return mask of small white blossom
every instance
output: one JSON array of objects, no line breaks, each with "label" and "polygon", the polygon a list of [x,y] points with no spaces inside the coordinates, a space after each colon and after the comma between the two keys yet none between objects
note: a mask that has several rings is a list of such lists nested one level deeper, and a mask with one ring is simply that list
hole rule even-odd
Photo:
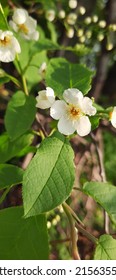
[{"label": "small white blossom", "polygon": [[19,32],[23,38],[27,39],[28,40],[33,40],[37,41],[39,37],[39,33],[40,32],[36,31],[37,23],[37,21],[30,16],[29,16],[27,11],[24,9],[18,8],[14,10],[14,14],[13,15],[12,20],[9,21],[9,23],[12,28],[15,32]]},{"label": "small white blossom", "polygon": [[116,106],[115,106],[111,114],[110,119],[112,126],[116,128]]},{"label": "small white blossom", "polygon": [[55,17],[55,10],[51,9],[50,9],[46,11],[46,19],[51,22],[54,21]]},{"label": "small white blossom", "polygon": [[37,101],[36,107],[40,108],[41,109],[46,109],[51,107],[55,100],[55,97],[53,89],[49,87],[45,88],[47,89],[38,92],[39,95],[36,97],[36,101]]},{"label": "small white blossom", "polygon": [[0,61],[8,63],[9,62],[14,61],[16,54],[20,53],[21,51],[21,50],[18,40],[14,37],[12,32],[10,31],[4,31],[0,30]]},{"label": "small white blossom", "polygon": [[96,108],[92,105],[92,101],[90,98],[86,97],[83,96],[82,92],[77,89],[73,88],[64,91],[63,96],[64,100],[61,100],[55,101],[50,110],[50,114],[53,119],[58,120],[58,130],[63,134],[68,135],[72,134],[76,131],[81,136],[85,136],[89,134],[91,130],[91,124],[88,116],[86,115],[92,116],[96,114]]},{"label": "small white blossom", "polygon": [[78,3],[77,4],[77,0],[69,0],[69,6],[71,9],[75,9],[76,8]]}]

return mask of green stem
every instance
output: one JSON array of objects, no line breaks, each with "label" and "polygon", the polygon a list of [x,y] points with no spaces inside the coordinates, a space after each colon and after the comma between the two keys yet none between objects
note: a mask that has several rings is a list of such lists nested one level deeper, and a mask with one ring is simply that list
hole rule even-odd
[{"label": "green stem", "polygon": [[69,205],[65,202],[62,204],[67,208],[68,212],[69,210],[75,220],[81,224],[83,227],[84,225],[81,220],[80,220],[76,214]]},{"label": "green stem", "polygon": [[0,2],[0,9],[3,20],[6,26],[6,29],[9,30],[9,26],[7,22],[7,20],[5,16],[4,11]]},{"label": "green stem", "polygon": [[65,212],[67,216],[69,222],[70,228],[71,241],[72,247],[71,246],[72,251],[72,255],[74,260],[80,260],[80,258],[77,247],[77,241],[75,227],[75,223],[73,218],[69,210],[65,204],[64,202],[62,205]]},{"label": "green stem", "polygon": [[26,95],[28,96],[29,95],[26,81],[22,68],[20,62],[18,55],[18,53],[16,57],[16,58],[18,65],[21,77],[22,81],[23,89]]},{"label": "green stem", "polygon": [[96,238],[86,230],[83,228],[77,223],[76,222],[76,226],[78,230],[90,240],[94,243],[97,244],[98,243],[98,239]]},{"label": "green stem", "polygon": [[[96,238],[81,226],[79,225],[77,220],[75,221],[77,221],[76,225],[77,229],[89,239],[94,243],[97,244],[98,243],[98,239]],[[67,209],[68,212],[69,210],[72,215],[74,219],[75,217],[74,216],[74,212],[73,211],[69,206],[68,204],[64,202],[63,205],[64,207],[62,208],[66,207],[64,208]],[[82,225],[82,222],[81,223]]]},{"label": "green stem", "polygon": [[2,204],[2,203],[5,199],[8,193],[12,187],[12,186],[9,187],[5,189],[7,190],[5,190],[0,198],[0,204]]}]

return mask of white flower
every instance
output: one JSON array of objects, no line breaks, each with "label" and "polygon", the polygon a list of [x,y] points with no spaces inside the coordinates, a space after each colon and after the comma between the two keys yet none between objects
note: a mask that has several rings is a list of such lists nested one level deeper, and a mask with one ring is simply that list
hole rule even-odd
[{"label": "white flower", "polygon": [[4,31],[0,30],[0,61],[8,63],[9,62],[13,61],[15,58],[16,54],[21,52],[21,50],[18,40],[14,37],[12,32],[10,31]]},{"label": "white flower", "polygon": [[116,128],[116,106],[115,106],[111,114],[110,119],[112,126]]},{"label": "white flower", "polygon": [[55,101],[50,110],[50,114],[53,119],[59,120],[58,123],[58,130],[62,133],[66,135],[68,135],[72,134],[76,131],[81,136],[85,136],[89,134],[91,130],[91,124],[89,119],[87,115],[92,116],[96,114],[96,108],[92,105],[92,101],[91,99],[87,97],[83,97],[83,94],[78,89],[72,88],[73,89],[68,89],[64,91],[63,96],[65,101],[61,100]]},{"label": "white flower", "polygon": [[27,11],[24,9],[16,8],[18,9],[15,9],[12,19],[12,20],[9,21],[10,26],[12,27],[15,32],[19,32],[22,36],[23,37],[28,40],[38,40],[39,36],[39,32],[37,31],[36,30],[37,25],[37,21],[30,16],[29,16]]},{"label": "white flower", "polygon": [[46,109],[51,107],[55,100],[55,97],[53,89],[49,87],[47,87],[46,90],[43,90],[38,92],[39,96],[36,97],[37,102],[36,107],[40,108],[41,109]]}]

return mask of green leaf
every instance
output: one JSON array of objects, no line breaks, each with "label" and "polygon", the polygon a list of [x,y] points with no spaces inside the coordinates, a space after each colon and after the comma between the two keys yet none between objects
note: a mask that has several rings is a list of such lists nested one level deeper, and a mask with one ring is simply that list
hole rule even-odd
[{"label": "green leaf", "polygon": [[[11,159],[12,158],[16,156],[28,147],[30,146],[33,140],[34,136],[32,133],[28,133],[24,135],[13,141],[11,141],[7,133],[4,133],[4,134],[0,136],[0,163],[4,163]],[[22,155],[26,154],[24,153],[20,154]]]},{"label": "green leaf", "polygon": [[24,174],[23,189],[24,215],[27,217],[39,214],[40,213],[46,212],[53,209],[59,205],[65,200],[66,200],[70,193],[73,186],[74,180],[74,165],[73,160],[74,154],[72,149],[67,139],[63,136],[58,133],[44,140],[40,146],[34,158],[33,158]]},{"label": "green leaf", "polygon": [[14,140],[26,132],[31,126],[34,120],[36,112],[36,109],[35,104],[36,106],[35,98],[32,96],[26,96],[22,91],[18,91],[17,93],[13,95],[9,103],[6,111],[5,120],[5,126],[10,138],[13,140]]},{"label": "green leaf", "polygon": [[64,90],[70,88],[76,88],[80,90],[84,94],[88,93],[91,87],[91,79],[93,74],[90,70],[83,66],[79,64],[75,64],[69,63],[66,59],[62,58],[54,58],[52,59],[51,59],[49,64],[47,68],[46,75],[46,82],[47,86],[49,86],[53,88],[56,93],[57,96],[62,99],[62,95]]},{"label": "green leaf", "polygon": [[23,175],[24,171],[20,168],[16,166],[8,164],[0,164],[0,189],[2,189],[7,188],[11,186],[16,185],[22,182],[23,178]]},{"label": "green leaf", "polygon": [[37,53],[37,51],[39,52],[47,50],[45,51],[51,51],[59,49],[61,49],[60,45],[56,44],[58,43],[53,42],[49,39],[45,39],[47,38],[40,40],[34,44],[32,51],[32,53],[35,53],[35,50]]},{"label": "green leaf", "polygon": [[0,259],[3,260],[39,260],[48,259],[48,242],[47,238],[46,219],[44,215],[41,215],[27,219],[23,219],[22,217],[23,213],[23,208],[21,207],[12,207],[0,211]]},{"label": "green leaf", "polygon": [[91,196],[97,202],[102,206],[109,215],[112,221],[116,224],[116,187],[108,183],[96,182],[86,182],[83,187],[83,189],[84,193]]},{"label": "green leaf", "polygon": [[102,235],[102,237],[101,235],[99,239],[98,243],[99,242],[97,246],[95,251],[94,260],[116,260],[116,240],[111,237],[113,236],[107,235]]},{"label": "green leaf", "polygon": [[99,125],[100,119],[100,117],[96,116],[90,116],[89,118],[92,126],[92,130],[96,129]]}]

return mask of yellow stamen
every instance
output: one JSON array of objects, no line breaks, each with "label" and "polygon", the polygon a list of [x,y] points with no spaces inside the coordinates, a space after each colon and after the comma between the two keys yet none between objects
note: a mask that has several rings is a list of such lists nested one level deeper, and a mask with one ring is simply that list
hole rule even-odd
[{"label": "yellow stamen", "polygon": [[1,46],[5,46],[9,44],[11,40],[10,36],[5,36],[4,39],[0,39],[0,44]]},{"label": "yellow stamen", "polygon": [[69,118],[73,119],[71,120],[76,120],[82,116],[83,114],[80,108],[75,106],[71,104],[68,106],[68,114]]},{"label": "yellow stamen", "polygon": [[29,31],[26,25],[24,24],[20,24],[19,27],[20,32],[21,31],[27,35]]}]

